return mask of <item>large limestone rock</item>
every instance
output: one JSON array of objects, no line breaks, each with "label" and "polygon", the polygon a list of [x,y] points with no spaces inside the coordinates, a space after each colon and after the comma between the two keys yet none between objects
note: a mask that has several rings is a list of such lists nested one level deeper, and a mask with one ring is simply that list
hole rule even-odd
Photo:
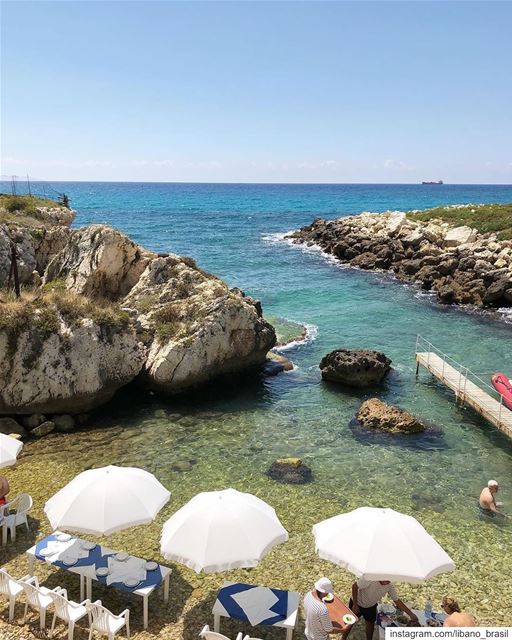
[{"label": "large limestone rock", "polygon": [[36,267],[36,248],[37,242],[28,230],[24,229],[12,228],[8,229],[5,225],[0,225],[0,287],[7,282],[11,265],[11,239],[16,243],[18,274],[21,285],[30,282],[32,277],[32,273]]},{"label": "large limestone rock", "polygon": [[61,206],[57,206],[53,207],[37,207],[37,219],[42,222],[54,226],[69,226],[75,218],[76,213],[74,210]]},{"label": "large limestone rock", "polygon": [[392,433],[415,433],[424,431],[425,427],[422,422],[407,412],[395,406],[389,405],[375,398],[366,401],[362,404],[357,414],[357,419],[361,425],[370,429],[375,429]]},{"label": "large limestone rock", "polygon": [[381,383],[386,375],[390,370],[391,361],[385,354],[376,351],[360,350],[337,349],[324,356],[320,363],[322,378],[345,385],[353,387],[365,387]]},{"label": "large limestone rock", "polygon": [[73,231],[67,227],[57,226],[43,231],[35,251],[36,265],[37,271],[42,275],[51,259],[64,248],[72,235]]},{"label": "large limestone rock", "polygon": [[455,247],[460,245],[467,244],[472,242],[476,239],[477,235],[475,231],[471,227],[467,226],[460,226],[448,230],[445,236],[444,243],[444,247]]},{"label": "large limestone rock", "polygon": [[134,379],[142,368],[146,351],[129,327],[117,331],[89,318],[84,318],[77,323],[66,320],[63,316],[59,317],[57,330],[51,332],[44,329],[38,321],[38,316],[34,313],[26,325],[0,331],[0,414],[57,413],[72,413],[86,411],[109,400],[117,389]]},{"label": "large limestone rock", "polygon": [[127,294],[137,281],[149,262],[155,255],[141,248],[122,233],[106,225],[92,225],[73,232],[66,245],[49,263],[45,273],[45,283],[57,279],[63,279],[68,290],[94,298],[118,299]]},{"label": "large limestone rock", "polygon": [[275,330],[261,317],[258,303],[236,292],[231,292],[221,280],[199,269],[190,259],[169,255],[151,261],[137,283],[126,298],[123,304],[138,311],[140,324],[145,333],[154,335],[141,377],[150,388],[165,394],[175,394],[208,381],[218,376],[260,366],[265,362],[267,353],[275,344]]},{"label": "large limestone rock", "polygon": [[71,231],[68,227],[75,217],[75,211],[62,207],[57,206],[52,208],[42,207],[36,208],[35,214],[28,215],[23,211],[10,213],[8,224],[0,224],[0,287],[6,283],[11,265],[11,253],[10,240],[15,241],[18,257],[18,273],[21,284],[31,284],[33,271],[38,270],[41,274],[48,261],[49,255],[62,248]]}]

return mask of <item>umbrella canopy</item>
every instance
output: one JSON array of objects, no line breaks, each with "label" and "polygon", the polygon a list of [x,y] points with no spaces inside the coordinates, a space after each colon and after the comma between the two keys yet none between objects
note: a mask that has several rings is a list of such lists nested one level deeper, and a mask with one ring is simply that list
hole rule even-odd
[{"label": "umbrella canopy", "polygon": [[454,569],[454,563],[448,555],[415,518],[390,509],[363,507],[348,513],[342,514],[320,522],[313,527],[317,551],[320,556],[349,570],[357,576],[370,580],[392,580],[419,583],[440,573]]},{"label": "umbrella canopy", "polygon": [[255,567],[258,563],[273,546],[288,539],[288,534],[278,519],[274,509],[262,500],[250,494],[231,489],[220,491],[199,493],[173,515],[164,525],[161,538],[161,552],[164,557],[181,563],[198,572],[202,570],[208,573],[223,571],[243,567]]},{"label": "umbrella canopy", "polygon": [[16,461],[17,456],[23,447],[23,443],[15,438],[11,437],[11,436],[0,433],[0,468],[13,465]]},{"label": "umbrella canopy", "polygon": [[138,525],[152,522],[160,510],[169,500],[170,492],[150,473],[141,469],[130,467],[107,466],[102,468],[88,470],[79,474],[67,485],[46,502],[44,510],[53,528],[97,535],[109,535],[116,531]]}]

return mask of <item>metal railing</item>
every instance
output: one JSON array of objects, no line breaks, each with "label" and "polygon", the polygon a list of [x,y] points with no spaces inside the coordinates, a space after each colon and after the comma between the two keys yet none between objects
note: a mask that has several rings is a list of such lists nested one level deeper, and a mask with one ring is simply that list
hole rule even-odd
[{"label": "metal railing", "polygon": [[[468,380],[488,393],[492,398],[496,398],[500,405],[498,416],[498,421],[501,421],[504,397],[500,392],[467,367],[463,365],[438,348],[418,333],[416,340],[416,353],[423,352],[427,352],[427,365],[429,365],[431,352],[437,355],[443,360],[442,371],[442,375],[444,379],[445,362],[450,364],[459,374],[458,388],[461,393],[461,398],[463,402],[466,392],[466,385]],[[464,378],[463,387],[462,380]]]}]

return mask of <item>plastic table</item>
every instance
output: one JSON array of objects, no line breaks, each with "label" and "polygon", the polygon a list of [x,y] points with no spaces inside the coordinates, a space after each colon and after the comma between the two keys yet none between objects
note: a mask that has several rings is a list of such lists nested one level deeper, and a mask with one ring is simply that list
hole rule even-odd
[{"label": "plastic table", "polygon": [[[300,594],[297,592],[285,592],[287,595],[287,605],[286,618],[272,623],[258,623],[261,624],[268,624],[271,626],[286,628],[286,640],[291,640],[293,632],[296,626],[300,599]],[[228,612],[220,600],[218,595],[212,611],[214,618],[214,631],[218,633],[220,628],[220,618],[223,617],[245,619]],[[223,583],[220,592],[223,588],[242,584],[228,581]],[[258,593],[261,593],[261,588],[259,592],[254,592],[256,598]],[[257,589],[252,584],[248,586]],[[251,599],[249,594],[248,599]],[[283,591],[279,590],[282,594]]]},{"label": "plastic table", "polygon": [[[107,577],[98,577],[95,570],[100,566],[108,567],[108,558],[117,555],[115,551],[97,544],[94,549],[89,550],[87,556],[79,559],[75,565],[69,566],[64,564],[57,558],[39,556],[39,552],[50,542],[57,542],[57,537],[63,533],[57,531],[39,541],[32,547],[26,551],[29,566],[28,571],[30,575],[34,574],[35,559],[37,559],[79,575],[80,579],[80,599],[84,600],[84,584],[87,598],[92,599],[92,580],[106,585]],[[139,596],[143,599],[143,622],[145,630],[148,625],[148,599],[150,594],[163,584],[163,598],[166,603],[169,597],[169,580],[172,569],[159,564],[154,573],[148,571],[145,580],[136,587],[132,588],[128,587],[121,582],[117,582],[110,585],[121,591]],[[74,541],[78,546],[84,541],[71,535],[70,541],[62,544],[70,544]],[[142,559],[136,558],[142,562]]]}]

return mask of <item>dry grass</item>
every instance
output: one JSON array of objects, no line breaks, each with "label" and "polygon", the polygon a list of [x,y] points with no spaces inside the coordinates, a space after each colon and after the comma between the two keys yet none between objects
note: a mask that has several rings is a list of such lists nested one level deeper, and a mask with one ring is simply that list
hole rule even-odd
[{"label": "dry grass", "polygon": [[6,194],[0,194],[0,223],[10,224],[15,223],[23,226],[36,227],[45,227],[50,226],[48,222],[42,219],[38,211],[39,207],[57,208],[63,206],[55,201],[48,199],[31,196],[18,196]]},{"label": "dry grass", "polygon": [[65,290],[62,282],[56,281],[41,290],[24,290],[20,299],[17,299],[12,291],[0,290],[0,330],[6,331],[10,335],[18,335],[30,326],[46,336],[56,331],[59,325],[59,318],[63,318],[69,324],[76,325],[84,318],[90,318],[102,328],[120,330],[128,326],[129,316],[117,306],[109,301],[99,300],[92,301],[84,297]]}]

